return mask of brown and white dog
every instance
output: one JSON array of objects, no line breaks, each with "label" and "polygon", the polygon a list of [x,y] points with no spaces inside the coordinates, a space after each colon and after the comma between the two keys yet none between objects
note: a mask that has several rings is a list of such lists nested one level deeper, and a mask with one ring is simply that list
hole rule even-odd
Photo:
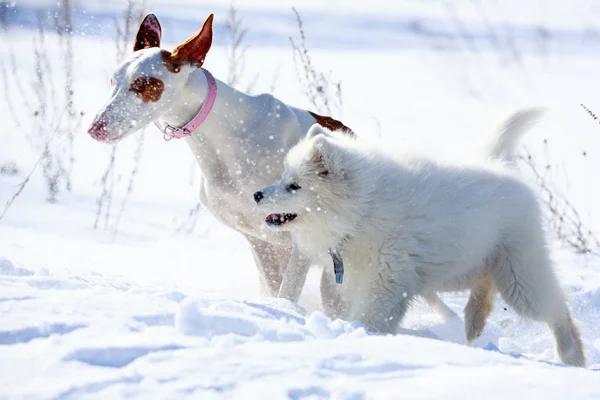
[{"label": "brown and white dog", "polygon": [[[283,159],[288,150],[304,137],[311,126],[316,123],[332,130],[352,131],[339,121],[290,106],[268,94],[249,96],[212,77],[201,68],[212,43],[212,13],[207,19],[201,29],[171,52],[160,48],[161,28],[158,20],[152,13],[144,18],[137,34],[133,52],[117,69],[110,80],[111,91],[109,100],[96,116],[88,131],[93,138],[103,142],[118,141],[153,121],[162,120],[170,126],[179,127],[190,123],[209,99],[215,102],[200,126],[184,137],[201,170],[200,198],[201,204],[227,226],[241,233],[250,243],[259,273],[262,294],[282,297],[296,302],[300,294],[311,263],[294,246],[288,232],[275,232],[264,228],[264,215],[254,204],[253,193],[277,180],[283,172]],[[337,297],[332,268],[325,267],[321,281],[321,290],[325,311],[330,315],[336,315]],[[450,312],[433,293],[428,300],[433,307],[444,314]],[[285,270],[301,272],[286,275]]]}]

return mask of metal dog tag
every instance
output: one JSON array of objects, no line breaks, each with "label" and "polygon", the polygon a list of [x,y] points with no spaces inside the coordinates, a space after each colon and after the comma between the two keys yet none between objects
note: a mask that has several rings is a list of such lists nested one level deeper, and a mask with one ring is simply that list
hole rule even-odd
[{"label": "metal dog tag", "polygon": [[343,283],[343,279],[344,267],[342,259],[339,256],[336,251],[332,250],[330,250],[330,255],[331,255],[334,267],[335,279],[337,284],[341,284]]}]

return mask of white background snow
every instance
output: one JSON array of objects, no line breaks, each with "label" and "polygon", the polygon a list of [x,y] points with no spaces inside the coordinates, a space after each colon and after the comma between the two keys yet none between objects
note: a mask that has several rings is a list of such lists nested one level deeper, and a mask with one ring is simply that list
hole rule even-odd
[{"label": "white background snow", "polygon": [[[317,271],[312,271],[298,306],[281,300],[259,297],[256,270],[247,243],[202,210],[191,234],[179,230],[195,203],[197,175],[192,157],[183,141],[164,142],[156,128],[147,128],[138,177],[117,227],[116,215],[93,230],[100,180],[112,148],[92,140],[84,129],[107,96],[109,74],[115,66],[113,20],[123,12],[125,1],[75,1],[75,100],[77,109],[85,112],[82,126],[75,134],[75,162],[72,191],[61,193],[57,204],[47,204],[44,183],[38,170],[0,222],[0,398],[151,398],[336,399],[543,398],[600,398],[600,260],[594,255],[577,255],[548,232],[558,271],[575,318],[579,321],[588,360],[586,370],[558,364],[548,327],[519,318],[499,300],[482,337],[471,346],[465,345],[462,318],[466,293],[444,295],[444,299],[461,317],[445,323],[424,304],[415,303],[397,336],[369,335],[357,322],[331,321],[320,312]],[[519,106],[546,104],[551,111],[523,142],[560,193],[566,194],[590,229],[600,234],[600,191],[597,177],[600,170],[600,126],[579,107],[580,102],[600,113],[600,6],[592,0],[560,1],[408,1],[372,0],[368,2],[252,0],[236,2],[249,31],[245,42],[249,45],[242,89],[257,74],[256,92],[269,91],[289,104],[310,108],[298,83],[288,37],[297,34],[292,5],[303,15],[309,48],[317,67],[343,83],[343,102],[340,118],[358,133],[453,152],[473,150],[494,123]],[[219,79],[226,80],[227,66],[224,26],[229,4],[215,0],[148,0],[147,7],[162,21],[164,46],[170,48],[197,30],[210,12],[215,12],[215,43],[204,65]],[[35,75],[32,39],[36,34],[36,11],[53,12],[57,2],[31,0],[0,3],[4,8],[6,25],[0,40],[0,58],[6,64],[14,53],[18,69],[6,69],[10,84],[19,81],[28,91]],[[0,175],[0,211],[40,157],[24,138],[26,128],[15,126],[10,114],[15,112],[25,123],[30,119],[14,86],[0,107],[0,165],[16,164],[20,173]],[[123,201],[139,132],[120,144],[113,214]],[[60,50],[57,36],[49,28],[45,46],[58,57]],[[51,59],[58,88],[61,84],[60,59]],[[39,127],[32,134],[49,135],[47,127]]]}]

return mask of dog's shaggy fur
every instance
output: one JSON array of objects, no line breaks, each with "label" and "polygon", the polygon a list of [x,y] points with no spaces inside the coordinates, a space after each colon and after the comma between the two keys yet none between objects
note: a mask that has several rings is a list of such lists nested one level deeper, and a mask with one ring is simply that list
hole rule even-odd
[{"label": "dog's shaggy fur", "polygon": [[547,322],[555,337],[560,358],[565,363],[580,366],[585,364],[581,341],[552,267],[545,241],[539,206],[534,193],[517,175],[511,165],[517,141],[539,116],[540,111],[533,109],[517,113],[507,120],[495,134],[488,154],[473,162],[446,162],[415,155],[393,155],[360,140],[333,133],[314,125],[303,140],[287,154],[283,179],[262,190],[257,201],[265,212],[276,212],[265,219],[274,229],[289,230],[299,245],[309,253],[320,256],[332,249],[338,252],[345,263],[345,275],[342,289],[348,306],[344,316],[362,321],[372,331],[394,333],[414,296],[433,292],[471,289],[471,294],[465,309],[466,332],[469,342],[479,336],[492,309],[496,290],[519,315]]}]

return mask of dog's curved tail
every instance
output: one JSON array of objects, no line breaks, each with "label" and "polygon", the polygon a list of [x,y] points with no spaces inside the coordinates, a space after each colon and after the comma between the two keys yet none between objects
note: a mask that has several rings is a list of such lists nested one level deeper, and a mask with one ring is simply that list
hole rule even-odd
[{"label": "dog's curved tail", "polygon": [[502,122],[494,131],[490,140],[488,151],[489,158],[504,160],[508,162],[515,162],[517,144],[520,138],[534,126],[545,112],[545,108],[527,108],[516,112]]}]

